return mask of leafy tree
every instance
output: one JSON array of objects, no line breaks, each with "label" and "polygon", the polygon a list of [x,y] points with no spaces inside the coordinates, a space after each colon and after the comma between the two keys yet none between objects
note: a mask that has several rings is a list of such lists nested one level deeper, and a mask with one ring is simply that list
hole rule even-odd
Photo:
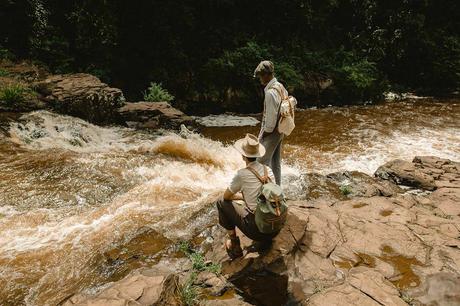
[{"label": "leafy tree", "polygon": [[[252,71],[261,59],[271,59],[275,64],[278,78],[306,104],[319,103],[312,92],[312,75],[333,79],[333,85],[320,96],[322,103],[348,104],[380,99],[382,91],[389,88],[415,91],[425,94],[448,94],[460,89],[460,2],[453,0],[291,0],[287,1],[259,0],[192,1],[188,0],[141,0],[133,2],[117,0],[5,0],[0,3],[0,54],[43,61],[53,72],[89,72],[122,89],[129,100],[142,99],[142,91],[151,81],[164,84],[175,97],[174,103],[192,111],[211,110],[261,111],[261,103],[256,103],[262,96],[262,89],[252,77]],[[264,10],[272,12],[268,17]]]}]

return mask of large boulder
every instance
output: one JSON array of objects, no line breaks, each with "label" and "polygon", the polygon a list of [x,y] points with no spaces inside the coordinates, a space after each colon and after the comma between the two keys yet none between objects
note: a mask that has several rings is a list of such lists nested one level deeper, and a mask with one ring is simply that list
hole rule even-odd
[{"label": "large boulder", "polygon": [[193,121],[192,118],[186,115],[181,111],[173,107],[168,102],[136,102],[134,103],[127,103],[122,107],[117,110],[123,122],[130,127],[137,128],[156,128],[160,127],[165,128],[176,128],[183,124],[189,124]]},{"label": "large boulder", "polygon": [[54,75],[34,84],[38,93],[42,96],[42,100],[49,104],[54,110],[61,113],[78,117],[93,123],[110,123],[114,121],[118,114],[116,110],[125,104],[125,100],[122,91],[119,89],[110,87],[106,84],[101,82],[98,78],[89,74],[80,73],[76,74]]}]

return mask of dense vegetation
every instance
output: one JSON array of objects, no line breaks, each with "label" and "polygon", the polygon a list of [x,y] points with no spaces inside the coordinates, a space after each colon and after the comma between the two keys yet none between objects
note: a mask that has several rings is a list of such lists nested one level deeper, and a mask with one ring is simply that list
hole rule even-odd
[{"label": "dense vegetation", "polygon": [[[264,0],[205,0],[201,1],[179,0],[160,1],[156,0],[123,1],[117,0],[6,0],[0,2],[0,57],[11,53],[21,58],[31,58],[46,64],[53,72],[70,72],[81,71],[93,73],[112,85],[122,88],[129,99],[142,99],[143,92],[152,81],[160,84],[176,97],[175,103],[188,109],[205,111],[226,109],[242,111],[255,111],[260,109],[260,103],[254,103],[261,95],[260,87],[252,78],[253,70],[260,59],[273,59],[279,76],[301,101],[311,103],[340,104],[378,99],[384,90],[413,90],[423,94],[448,94],[460,88],[460,3],[456,0]],[[335,84],[320,94],[317,83],[330,77]]]}]

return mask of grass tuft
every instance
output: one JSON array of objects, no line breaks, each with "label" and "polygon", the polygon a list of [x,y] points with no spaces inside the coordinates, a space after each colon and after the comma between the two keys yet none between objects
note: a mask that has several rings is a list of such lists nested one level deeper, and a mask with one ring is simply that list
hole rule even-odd
[{"label": "grass tuft", "polygon": [[198,305],[200,301],[199,294],[199,290],[198,286],[194,285],[194,282],[196,278],[196,274],[194,271],[185,282],[184,284],[178,285],[178,297],[181,305],[188,306]]},{"label": "grass tuft", "polygon": [[20,84],[11,84],[0,87],[0,101],[6,102],[6,104],[11,105],[16,105],[24,102],[26,98],[26,96],[30,91],[29,89],[24,86]]},{"label": "grass tuft", "polygon": [[167,90],[163,88],[161,83],[154,83],[152,82],[148,88],[144,93],[144,99],[145,101],[154,102],[169,102],[173,100],[174,100],[174,96],[170,94]]},{"label": "grass tuft", "polygon": [[351,187],[348,185],[343,185],[339,187],[340,190],[343,195],[347,196],[352,193]]},{"label": "grass tuft", "polygon": [[206,262],[205,258],[203,253],[197,251],[192,248],[189,242],[183,241],[178,244],[178,249],[188,257],[192,264],[192,269],[197,272],[207,271],[219,275],[221,272],[221,265],[219,264]]},{"label": "grass tuft", "polygon": [[6,77],[10,75],[11,74],[7,71],[3,69],[0,69],[0,77]]}]

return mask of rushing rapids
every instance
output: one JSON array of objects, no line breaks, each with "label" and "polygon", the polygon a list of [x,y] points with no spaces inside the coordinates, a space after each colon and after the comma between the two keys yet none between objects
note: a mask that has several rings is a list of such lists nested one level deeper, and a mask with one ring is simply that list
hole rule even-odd
[{"label": "rushing rapids", "polygon": [[[180,135],[166,132],[152,134],[121,128],[105,128],[92,125],[82,120],[46,112],[32,112],[19,118],[4,115],[0,120],[0,304],[54,305],[79,290],[90,290],[107,282],[119,279],[135,268],[154,263],[165,248],[178,240],[191,238],[195,232],[214,222],[209,204],[217,193],[227,186],[235,170],[243,165],[241,158],[229,143],[249,131],[256,132],[257,127],[239,127],[205,128],[202,136],[195,134]],[[408,158],[418,155],[435,155],[460,161],[460,104],[417,101],[343,108],[312,109],[298,112],[296,132],[287,139],[285,148],[284,181],[292,198],[302,196],[301,183],[302,172],[316,172],[327,173],[343,169],[356,170],[371,173],[381,164],[393,158]]]}]

